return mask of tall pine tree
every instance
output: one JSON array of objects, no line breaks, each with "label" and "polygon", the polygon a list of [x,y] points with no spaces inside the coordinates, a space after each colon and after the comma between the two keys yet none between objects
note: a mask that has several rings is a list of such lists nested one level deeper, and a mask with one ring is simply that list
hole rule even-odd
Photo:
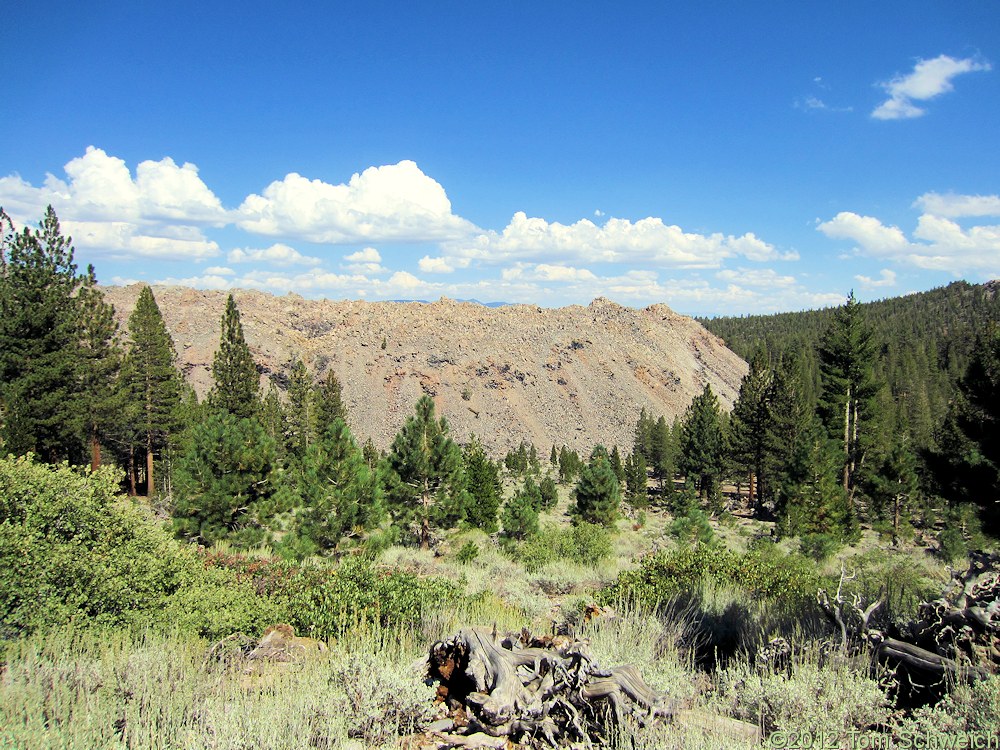
[{"label": "tall pine tree", "polygon": [[226,411],[215,411],[194,426],[178,463],[176,474],[176,498],[173,514],[174,531],[179,537],[207,545],[226,539],[238,548],[246,549],[264,542],[270,522],[278,509],[275,502],[277,463],[275,442],[256,419],[240,418]]},{"label": "tall pine tree", "polygon": [[208,396],[208,403],[212,408],[230,413],[237,417],[255,417],[260,409],[260,379],[257,367],[245,339],[239,311],[231,293],[227,299],[221,323],[220,345],[213,362],[212,373],[214,384]]},{"label": "tall pine tree", "polygon": [[122,427],[125,431],[124,442],[128,446],[130,487],[133,493],[137,490],[136,471],[134,457],[137,450],[144,456],[147,494],[151,496],[155,492],[154,471],[154,456],[168,446],[169,437],[179,429],[178,411],[181,401],[181,377],[175,366],[176,356],[172,341],[150,287],[144,286],[128,321],[128,346],[120,374],[120,390],[125,402]]},{"label": "tall pine tree", "polygon": [[768,397],[771,380],[771,374],[764,351],[759,351],[751,361],[749,370],[742,380],[739,394],[732,411],[730,448],[734,461],[745,473],[749,480],[751,504],[759,510],[766,495],[770,478],[767,474],[767,446],[768,432],[771,422],[770,406]]},{"label": "tall pine tree", "polygon": [[313,383],[307,368],[301,359],[295,358],[291,365],[287,392],[288,400],[285,410],[285,441],[287,454],[290,460],[301,460],[305,455],[313,437],[312,403]]},{"label": "tall pine tree", "polygon": [[872,444],[875,431],[875,404],[880,385],[874,374],[874,365],[879,350],[872,329],[864,319],[861,307],[852,292],[843,306],[838,309],[819,346],[819,354],[822,386],[819,408],[819,413],[831,438],[838,440],[843,452],[841,473],[844,492],[852,506],[867,452]]},{"label": "tall pine tree", "polygon": [[337,419],[348,422],[347,410],[343,402],[342,384],[331,366],[322,381],[315,386],[313,396],[313,405],[314,433],[320,434]]},{"label": "tall pine tree", "polygon": [[491,534],[497,530],[497,516],[502,494],[502,484],[500,480],[498,465],[487,456],[480,442],[474,436],[462,452],[469,496],[469,502],[466,519],[469,524]]},{"label": "tall pine tree", "polygon": [[681,465],[686,477],[696,479],[702,500],[711,500],[715,498],[722,469],[725,444],[718,401],[710,385],[706,384],[702,393],[694,398],[686,413],[682,422],[681,443]]},{"label": "tall pine tree", "polygon": [[33,452],[48,462],[67,460],[78,462],[83,454],[81,436],[85,417],[78,388],[81,352],[77,290],[87,279],[77,275],[71,238],[63,236],[54,210],[49,206],[37,230],[15,233],[7,215],[0,210],[0,360],[0,402],[3,408],[3,442],[5,451],[17,454]]},{"label": "tall pine tree", "polygon": [[372,528],[382,519],[382,497],[375,473],[370,470],[346,423],[336,418],[308,447],[304,457],[301,484],[299,489],[302,506],[295,515],[294,530],[297,551],[300,556],[319,553],[326,554],[334,550],[344,535],[357,528]]},{"label": "tall pine tree", "polygon": [[101,445],[111,436],[124,408],[123,398],[115,385],[122,362],[122,352],[117,341],[118,327],[114,307],[105,301],[102,293],[97,290],[93,267],[88,267],[87,280],[78,295],[79,330],[81,349],[81,358],[78,372],[80,397],[84,419],[83,426],[86,440],[90,447],[91,469],[96,470],[102,463]]}]

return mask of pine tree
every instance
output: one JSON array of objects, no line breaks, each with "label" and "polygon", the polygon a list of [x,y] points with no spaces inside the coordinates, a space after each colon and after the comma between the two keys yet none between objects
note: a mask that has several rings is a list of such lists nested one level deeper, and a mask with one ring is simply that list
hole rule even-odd
[{"label": "pine tree", "polygon": [[981,514],[988,531],[995,534],[1000,525],[996,511],[997,500],[1000,496],[1000,326],[978,338],[966,372],[959,382],[956,397],[936,438],[939,449],[930,455],[930,464],[938,489],[953,502],[975,502],[981,509]]},{"label": "pine tree", "polygon": [[686,477],[696,479],[702,500],[707,500],[715,498],[722,467],[723,452],[725,446],[718,401],[709,384],[706,385],[702,393],[694,398],[686,413],[682,422],[681,449],[681,465]]},{"label": "pine tree", "polygon": [[582,463],[577,453],[563,444],[559,454],[559,479],[560,483],[567,484],[571,482],[578,474],[581,468]]},{"label": "pine tree", "polygon": [[603,446],[599,445],[595,448],[587,465],[581,469],[575,489],[575,505],[572,512],[575,517],[585,522],[607,526],[612,525],[618,516],[621,497],[618,480],[611,467],[607,451]]},{"label": "pine tree", "polygon": [[237,417],[252,417],[257,415],[260,407],[260,379],[256,364],[245,340],[239,312],[231,293],[227,299],[221,323],[220,345],[213,362],[212,373],[214,384],[208,395],[208,403],[212,408],[230,413]]},{"label": "pine tree", "polygon": [[629,499],[634,507],[645,507],[648,503],[648,474],[644,456],[640,453],[634,451],[625,462],[626,481],[626,487]]},{"label": "pine tree", "polygon": [[625,480],[625,469],[617,445],[615,445],[612,450],[609,459],[611,467],[619,481],[619,485],[624,484]]},{"label": "pine tree", "polygon": [[874,376],[873,367],[878,350],[872,330],[863,318],[863,313],[852,292],[844,306],[838,309],[819,346],[819,355],[822,384],[819,413],[831,437],[839,441],[843,450],[842,473],[842,484],[849,501],[853,506],[853,497],[858,484],[858,477],[873,435],[874,407],[875,399],[880,387]]},{"label": "pine tree", "polygon": [[325,378],[315,387],[313,399],[314,432],[321,435],[328,425],[339,419],[347,423],[347,411],[342,399],[342,384],[331,367],[327,372]]},{"label": "pine tree", "polygon": [[177,410],[181,401],[181,378],[175,367],[176,356],[171,337],[167,330],[150,287],[144,286],[141,291],[127,324],[129,341],[120,374],[119,387],[126,404],[124,414],[125,442],[129,447],[129,475],[132,492],[136,491],[136,475],[133,457],[137,446],[144,453],[147,494],[151,496],[155,492],[154,473],[154,455],[166,448],[170,435],[179,429]]},{"label": "pine tree", "polygon": [[90,447],[91,469],[96,470],[102,463],[101,444],[112,435],[116,423],[125,406],[121,394],[115,386],[122,362],[122,352],[117,342],[118,326],[113,306],[105,302],[103,294],[95,288],[96,280],[92,265],[88,270],[85,282],[78,294],[79,325],[81,356],[78,372],[80,397],[84,422],[85,438]]},{"label": "pine tree", "polygon": [[275,441],[277,449],[277,455],[279,462],[283,462],[285,457],[284,438],[286,432],[284,411],[277,388],[272,379],[269,383],[268,390],[261,403],[260,422],[269,436]]},{"label": "pine tree", "polygon": [[301,460],[305,455],[313,434],[312,404],[313,382],[305,364],[301,359],[295,358],[291,365],[287,392],[288,402],[285,411],[285,445],[287,454],[291,460]]},{"label": "pine tree", "polygon": [[767,471],[768,437],[771,420],[770,404],[768,399],[771,383],[771,374],[764,351],[759,351],[751,361],[749,371],[742,380],[738,398],[734,405],[731,420],[731,451],[734,462],[749,478],[751,504],[759,511],[763,499],[768,493],[767,485],[770,481]]},{"label": "pine tree", "polygon": [[346,423],[336,418],[308,448],[305,456],[301,490],[302,506],[295,516],[295,533],[300,556],[318,553],[327,553],[335,548],[343,536],[355,528],[373,528],[382,518],[382,503],[381,492],[375,475],[369,468]]},{"label": "pine tree", "polygon": [[78,391],[81,358],[78,301],[75,292],[87,279],[77,275],[71,238],[63,237],[54,210],[49,206],[36,231],[26,228],[16,235],[8,216],[0,210],[0,370],[0,399],[4,413],[2,437],[5,451],[16,454],[33,452],[49,462],[64,460],[78,461],[83,455],[81,436],[86,418]]},{"label": "pine tree", "polygon": [[394,439],[387,459],[386,492],[397,523],[416,525],[416,534],[422,548],[429,548],[432,527],[449,527],[465,518],[467,495],[464,482],[461,452],[449,435],[449,429],[446,419],[436,419],[433,399],[426,395],[417,400],[415,415],[409,417]]},{"label": "pine tree", "polygon": [[276,490],[276,445],[256,419],[240,418],[227,411],[213,411],[206,419],[193,427],[187,447],[180,458],[176,472],[176,498],[173,515],[175,533],[182,538],[208,545],[227,539],[237,548],[247,549],[264,541],[268,525],[277,510],[272,500]]},{"label": "pine tree", "polygon": [[760,494],[766,502],[772,502],[777,510],[783,505],[782,490],[789,484],[788,473],[805,432],[814,418],[814,407],[807,400],[802,382],[803,378],[799,362],[794,356],[784,356],[778,362],[773,371],[766,398],[769,418],[764,447],[765,463],[764,474],[770,479]]},{"label": "pine tree", "polygon": [[779,515],[780,528],[788,535],[824,534],[837,539],[851,538],[858,530],[852,507],[839,479],[841,457],[838,441],[829,438],[823,426],[814,418],[801,436],[785,476]]},{"label": "pine tree", "polygon": [[538,484],[541,501],[540,509],[545,510],[550,510],[556,507],[558,503],[558,489],[556,481],[550,476],[546,476]]},{"label": "pine tree", "polygon": [[649,464],[653,467],[654,473],[658,480],[660,492],[663,493],[668,482],[672,482],[676,469],[676,449],[671,430],[664,416],[660,416],[655,422],[650,421],[650,425],[648,439],[649,453],[647,457]]},{"label": "pine tree", "polygon": [[641,410],[634,433],[633,446],[633,453],[637,453],[643,457],[647,466],[653,463],[653,430],[655,423],[648,414],[644,406]]},{"label": "pine tree", "polygon": [[879,515],[888,519],[892,530],[892,540],[894,545],[898,545],[904,534],[909,528],[913,509],[917,502],[920,493],[916,457],[908,444],[908,432],[904,431],[900,433],[891,451],[886,454],[876,471],[871,475],[866,491],[871,498]]},{"label": "pine tree", "polygon": [[468,491],[470,497],[466,516],[466,520],[471,526],[481,529],[487,533],[494,533],[497,529],[497,517],[502,495],[502,487],[497,464],[490,460],[479,441],[473,437],[462,453]]},{"label": "pine tree", "polygon": [[382,455],[375,445],[371,437],[368,437],[365,442],[362,449],[365,460],[367,464],[372,471],[375,471],[382,457]]},{"label": "pine tree", "polygon": [[520,541],[528,539],[537,535],[538,531],[539,512],[538,507],[541,501],[538,495],[538,488],[529,476],[524,484],[504,506],[501,516],[504,537]]}]

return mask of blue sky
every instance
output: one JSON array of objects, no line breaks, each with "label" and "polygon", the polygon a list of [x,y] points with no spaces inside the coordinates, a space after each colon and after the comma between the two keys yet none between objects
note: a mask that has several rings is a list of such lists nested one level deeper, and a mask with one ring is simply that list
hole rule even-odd
[{"label": "blue sky", "polygon": [[471,298],[559,306],[604,296],[637,308],[659,301],[687,314],[734,314],[796,310],[840,303],[852,288],[862,301],[928,289],[962,278],[977,282],[1000,276],[1000,8],[993,0],[807,3],[385,2],[360,3],[52,2],[12,3],[1,29],[4,116],[0,120],[0,205],[19,222],[34,224],[50,202],[74,240],[79,264],[93,263],[102,283],[175,283],[207,288],[253,288],[335,299]]}]

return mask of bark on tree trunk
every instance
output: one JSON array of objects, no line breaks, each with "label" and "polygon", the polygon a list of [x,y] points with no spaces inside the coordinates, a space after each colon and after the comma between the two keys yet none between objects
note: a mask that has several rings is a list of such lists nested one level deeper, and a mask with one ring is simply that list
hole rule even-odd
[{"label": "bark on tree trunk", "polygon": [[848,491],[849,485],[850,443],[850,424],[851,402],[850,389],[848,389],[847,399],[845,403],[844,430],[844,450],[845,454],[843,472],[843,488],[845,492]]},{"label": "bark on tree trunk", "polygon": [[96,431],[91,430],[90,438],[91,458],[91,471],[96,471],[101,465],[101,446]]},{"label": "bark on tree trunk", "polygon": [[146,476],[147,482],[146,497],[152,497],[154,493],[154,465],[154,458],[151,438],[147,438],[146,453]]},{"label": "bark on tree trunk", "polygon": [[133,446],[130,446],[129,453],[128,478],[129,476],[129,492],[130,496],[135,497],[137,494],[137,480],[136,473],[135,450]]}]

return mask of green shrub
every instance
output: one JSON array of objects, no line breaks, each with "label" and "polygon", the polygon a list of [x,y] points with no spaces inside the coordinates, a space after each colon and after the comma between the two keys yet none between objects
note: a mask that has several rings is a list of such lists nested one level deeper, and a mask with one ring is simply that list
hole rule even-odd
[{"label": "green shrub", "polygon": [[580,521],[569,529],[550,527],[543,528],[533,537],[518,545],[509,545],[510,555],[521,563],[529,573],[536,572],[547,564],[560,559],[569,560],[583,565],[594,566],[611,555],[613,551],[610,532],[604,526]]},{"label": "green shrub", "polygon": [[958,528],[946,528],[938,534],[939,553],[943,559],[949,562],[955,562],[964,558],[968,555],[968,546],[962,533]]},{"label": "green shrub", "polygon": [[148,511],[133,500],[116,496],[120,475],[107,469],[88,475],[65,466],[49,467],[25,458],[0,460],[0,638],[68,623],[122,626],[134,625],[173,628],[215,639],[234,632],[259,633],[266,625],[287,620],[301,632],[327,638],[358,622],[376,622],[386,625],[416,622],[425,610],[459,598],[451,582],[378,568],[359,557],[334,566],[308,567],[273,558],[258,558],[196,549],[173,538],[153,520]]},{"label": "green shrub", "polygon": [[466,564],[471,562],[479,556],[480,552],[479,546],[474,542],[470,540],[462,546],[456,555],[456,559],[462,564]]},{"label": "green shrub", "polygon": [[842,545],[842,541],[837,536],[826,533],[807,533],[800,536],[800,552],[805,556],[818,562],[821,562],[831,557]]},{"label": "green shrub", "polygon": [[809,736],[824,736],[835,742],[830,746],[837,747],[851,733],[857,734],[885,724],[893,712],[876,679],[842,661],[824,662],[822,655],[813,650],[794,658],[787,671],[758,670],[751,664],[740,662],[720,672],[717,679],[719,695],[724,707],[735,717],[758,724],[768,733],[776,730],[809,732]]},{"label": "green shrub", "polygon": [[155,615],[165,598],[176,591],[198,566],[194,559],[180,554],[176,544],[135,501],[117,496],[121,473],[106,468],[89,475],[64,465],[52,467],[34,462],[30,457],[0,459],[0,629],[5,634],[25,632],[78,619],[113,625],[129,623],[141,615]]},{"label": "green shrub", "polygon": [[344,561],[335,571],[325,568],[302,568],[291,582],[289,596],[290,621],[298,631],[320,638],[329,638],[342,634],[346,629],[359,623],[376,623],[388,627],[417,623],[427,611],[449,604],[453,607],[462,598],[452,581],[441,578],[423,577],[403,571],[381,569],[362,559],[352,558]]},{"label": "green shrub", "polygon": [[700,509],[695,508],[690,510],[684,515],[676,517],[670,527],[670,535],[684,543],[693,544],[697,543],[704,544],[709,544],[714,541],[715,535],[706,513]]},{"label": "green shrub", "polygon": [[741,588],[752,595],[791,608],[812,607],[817,590],[824,585],[812,564],[803,557],[785,555],[771,545],[761,545],[742,554],[720,547],[697,544],[688,545],[647,557],[637,569],[622,572],[615,583],[600,592],[601,601],[630,600],[654,608],[660,607],[678,595],[697,591],[705,579],[717,585]]}]

